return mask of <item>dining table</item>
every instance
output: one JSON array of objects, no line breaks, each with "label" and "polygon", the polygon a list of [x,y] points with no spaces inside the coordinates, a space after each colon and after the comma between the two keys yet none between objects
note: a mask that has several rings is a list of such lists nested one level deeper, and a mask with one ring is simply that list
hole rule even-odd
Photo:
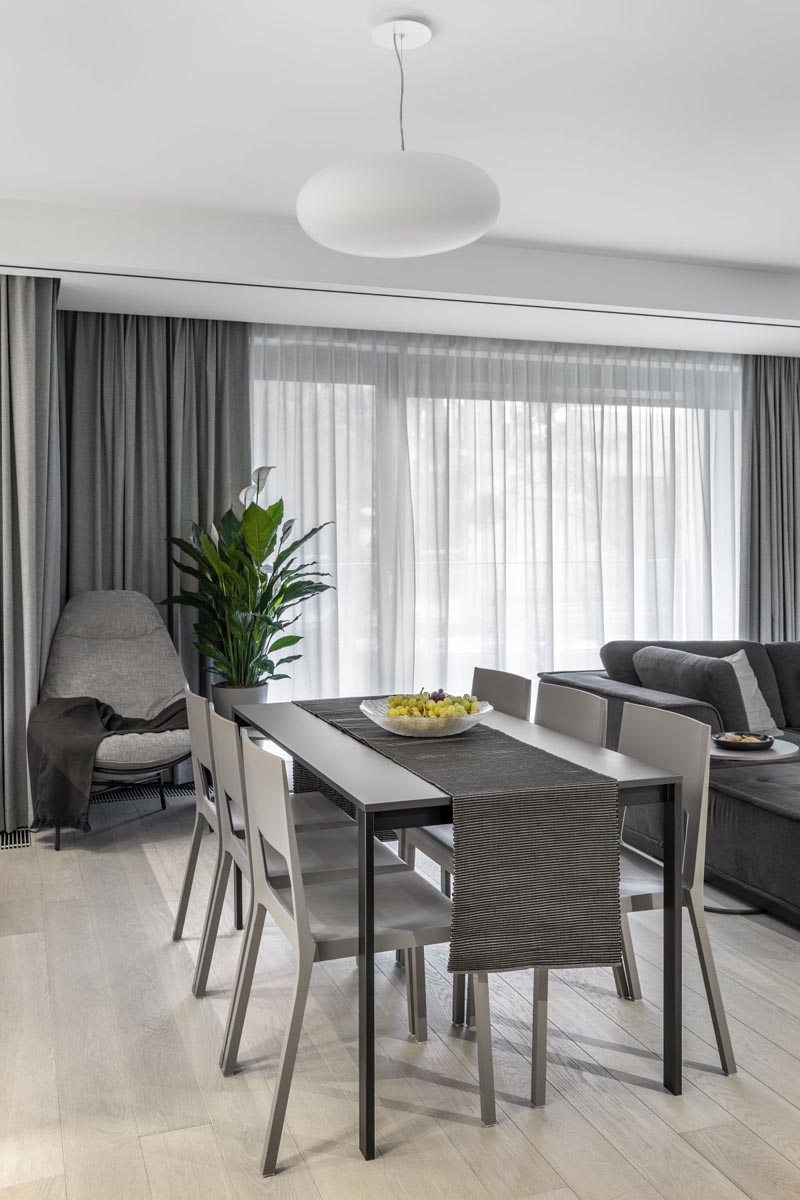
[{"label": "dining table", "polygon": [[[358,925],[359,1145],[364,1159],[374,1159],[376,1152],[375,1100],[374,917],[374,838],[382,832],[453,822],[453,798],[414,773],[292,702],[238,705],[233,716],[240,725],[259,731],[353,806],[358,829]],[[682,1092],[682,872],[684,821],[680,775],[495,710],[484,718],[484,724],[528,744],[617,781],[620,807],[651,804],[663,806],[664,903],[663,908],[663,1087],[675,1096]]]}]

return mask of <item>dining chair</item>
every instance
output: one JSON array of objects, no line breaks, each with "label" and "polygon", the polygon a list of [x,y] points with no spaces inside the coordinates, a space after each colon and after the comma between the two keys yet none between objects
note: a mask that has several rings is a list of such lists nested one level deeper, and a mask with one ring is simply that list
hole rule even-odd
[{"label": "dining chair", "polygon": [[556,732],[576,737],[593,746],[605,746],[606,740],[608,704],[605,698],[580,689],[541,682],[538,687],[534,718],[534,724]]},{"label": "dining chair", "polygon": [[[686,821],[683,867],[682,903],[689,911],[722,1067],[727,1075],[737,1070],[705,919],[703,891],[710,752],[710,728],[705,724],[669,711],[638,704],[624,704],[619,742],[619,753],[682,775],[682,795]],[[623,998],[642,999],[628,919],[630,913],[662,908],[664,900],[663,870],[654,860],[623,844],[621,848],[621,917],[623,937],[623,967],[614,969],[618,993]],[[534,969],[533,1018],[533,1048],[531,1102],[536,1107],[546,1103],[546,1056],[547,1050],[548,968]]]},{"label": "dining chair", "polygon": [[188,858],[178,904],[172,937],[176,941],[182,939],[189,901],[194,881],[199,853],[203,836],[207,832],[217,832],[218,822],[215,804],[214,769],[208,722],[208,702],[203,698],[194,694],[187,688],[185,693],[195,794],[195,817]]},{"label": "dining chair", "polygon": [[[230,864],[238,865],[251,885],[249,908],[220,1060],[224,1075],[232,1074],[235,1067],[263,929],[254,901],[252,882],[252,849],[248,839],[236,834],[225,819],[228,812],[240,813],[243,830],[247,827],[248,796],[243,771],[242,744],[237,725],[216,713],[212,708],[210,712],[211,741],[215,767],[216,790],[221,808],[220,824],[223,829],[223,852],[227,857],[219,877],[219,885],[209,906],[209,918],[201,949],[198,970],[201,987],[205,987],[216,938]],[[344,878],[358,879],[358,833],[356,823],[331,800],[316,792],[290,794],[290,808],[297,839],[300,868],[305,878],[326,882]],[[408,870],[406,866],[388,846],[376,840],[373,858],[375,875]],[[289,884],[287,865],[275,852],[266,848],[267,867],[274,886],[285,889]],[[409,1030],[415,1035],[418,1022],[424,1020],[424,1005],[414,991],[415,978],[412,974],[407,981],[409,996]],[[252,742],[263,750],[271,744],[251,735]]]},{"label": "dining chair", "polygon": [[[618,752],[683,775],[682,795],[685,819],[682,904],[688,910],[722,1068],[726,1074],[736,1073],[735,1059],[705,917],[704,900],[704,877],[708,808],[711,732],[708,725],[675,713],[638,704],[626,703],[623,709]],[[622,879],[621,883],[624,981],[617,976],[618,993],[624,998],[639,1000],[642,995],[628,918],[630,913],[661,908],[663,904],[663,875],[660,865],[638,851],[625,845],[622,823]]]},{"label": "dining chair", "polygon": [[[498,711],[528,721],[530,716],[532,684],[530,679],[515,674],[491,669],[476,667],[473,672],[472,693],[490,704]],[[411,867],[415,866],[416,850],[420,850],[440,867],[441,889],[449,898],[452,889],[453,861],[453,824],[442,824],[403,831],[398,834],[399,854]],[[464,975],[457,974],[452,977],[452,1020],[455,1025],[469,1024],[474,1012],[473,998],[469,984]],[[417,996],[425,996],[424,957],[423,952],[418,963],[414,981]],[[404,965],[403,952],[397,952],[398,965]]]},{"label": "dining chair", "polygon": [[[293,946],[297,961],[292,1005],[286,1026],[261,1163],[262,1174],[271,1176],[275,1171],[313,964],[317,962],[358,956],[358,878],[349,877],[320,881],[303,875],[284,763],[280,758],[255,745],[242,730],[241,751],[247,797],[246,817],[252,862],[253,936],[259,939],[267,913]],[[374,900],[375,952],[405,948],[407,961],[413,972],[414,951],[426,945],[450,942],[451,901],[411,869],[402,866],[400,870],[376,875]],[[485,1125],[496,1123],[487,974],[483,972],[475,977],[475,989],[481,1119]],[[276,878],[270,865],[275,855],[286,867]],[[243,952],[237,979],[237,996],[245,957]]]},{"label": "dining chair", "polygon": [[[249,877],[249,860],[241,844],[245,834],[243,811],[237,800],[219,807],[220,792],[216,785],[216,765],[211,733],[212,707],[206,699],[186,689],[186,700],[195,791],[195,818],[188,859],[173,929],[173,940],[181,940],[203,835],[209,830],[217,834],[217,857],[192,989],[197,997],[205,992],[231,865],[234,869],[235,926],[242,930],[242,877]],[[295,819],[303,830],[320,825],[335,827],[345,824],[355,827],[355,823],[326,797],[316,793],[295,798]]]}]

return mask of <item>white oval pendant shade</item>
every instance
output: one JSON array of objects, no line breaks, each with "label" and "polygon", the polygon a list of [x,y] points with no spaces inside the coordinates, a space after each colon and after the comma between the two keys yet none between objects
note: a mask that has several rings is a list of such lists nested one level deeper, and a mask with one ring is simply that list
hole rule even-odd
[{"label": "white oval pendant shade", "polygon": [[334,163],[314,174],[301,189],[297,201],[297,217],[304,231],[314,240],[331,249],[356,256],[390,258],[417,257],[449,251],[475,241],[491,227],[499,212],[500,199],[497,187],[489,175],[471,162],[448,155],[418,151],[375,152]]}]

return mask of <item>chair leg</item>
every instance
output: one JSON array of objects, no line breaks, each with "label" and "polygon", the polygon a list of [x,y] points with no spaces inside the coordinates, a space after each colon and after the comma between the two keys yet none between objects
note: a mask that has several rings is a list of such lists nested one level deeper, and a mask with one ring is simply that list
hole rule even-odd
[{"label": "chair leg", "polygon": [[163,774],[159,773],[157,778],[158,780],[158,784],[160,803],[162,811],[167,809],[164,785]]},{"label": "chair leg", "polygon": [[546,1096],[548,994],[549,974],[548,968],[534,968],[532,1061],[531,1096],[531,1104],[535,1107],[545,1106]]},{"label": "chair leg", "polygon": [[703,907],[702,898],[698,900],[692,892],[688,892],[686,901],[693,930],[720,1059],[723,1070],[728,1076],[737,1072],[736,1063],[708,932]]},{"label": "chair leg", "polygon": [[243,939],[234,988],[230,1006],[220,1059],[220,1066],[224,1075],[229,1076],[235,1071],[244,1023],[261,941],[266,913],[264,907],[251,901],[245,935]]},{"label": "chair leg", "polygon": [[208,903],[199,953],[191,992],[197,997],[202,997],[205,993],[218,930],[222,912],[232,861],[230,854],[222,851],[218,857],[212,888]]},{"label": "chair leg", "polygon": [[642,999],[642,992],[638,972],[628,916],[627,912],[623,911],[621,917],[623,960],[623,966],[627,991],[627,998],[634,1001]]},{"label": "chair leg", "polygon": [[449,898],[452,894],[452,881],[450,873],[442,867],[440,870],[440,887],[443,894]]},{"label": "chair leg", "polygon": [[244,927],[243,916],[242,871],[238,865],[234,863],[234,926],[237,931],[241,931]]},{"label": "chair leg", "polygon": [[474,1028],[476,1021],[474,975],[468,975],[466,982],[466,1004],[465,1023],[468,1028]]},{"label": "chair leg", "polygon": [[617,995],[621,999],[630,999],[628,991],[628,985],[627,978],[625,973],[624,966],[621,964],[612,968]]},{"label": "chair leg", "polygon": [[[415,867],[416,849],[415,845],[409,843],[407,829],[402,829],[397,831],[398,843],[398,857],[413,869]],[[396,964],[402,968],[405,966],[405,949],[398,949],[396,952]]]},{"label": "chair leg", "polygon": [[475,975],[470,975],[468,986],[474,996],[477,1037],[479,1080],[481,1111],[481,1120],[484,1125],[494,1125],[496,1121],[495,1094],[488,980],[488,976],[484,971]]},{"label": "chair leg", "polygon": [[466,997],[465,976],[462,974],[454,974],[452,981],[452,1024],[458,1026],[463,1026],[465,1022],[465,1003]]},{"label": "chair leg", "polygon": [[284,1037],[277,1082],[274,1090],[261,1166],[263,1176],[275,1174],[279,1149],[291,1085],[313,963],[310,954],[306,962],[302,953],[298,965],[292,1009]]},{"label": "chair leg", "polygon": [[409,1020],[409,1032],[419,1042],[427,1041],[427,1012],[424,947],[417,947],[406,951],[407,973],[406,985]]},{"label": "chair leg", "polygon": [[172,936],[176,941],[182,938],[186,916],[204,829],[206,823],[199,813],[196,813],[190,848],[178,905]]},{"label": "chair leg", "polygon": [[60,851],[61,829],[61,824],[57,820],[54,824],[54,847],[55,851]]}]

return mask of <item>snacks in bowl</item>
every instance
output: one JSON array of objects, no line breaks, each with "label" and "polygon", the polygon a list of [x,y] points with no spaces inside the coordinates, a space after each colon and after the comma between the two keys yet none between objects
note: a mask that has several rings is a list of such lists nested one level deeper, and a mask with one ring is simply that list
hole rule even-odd
[{"label": "snacks in bowl", "polygon": [[718,741],[727,743],[738,744],[762,744],[765,739],[759,735],[739,733],[727,733],[719,736]]}]

